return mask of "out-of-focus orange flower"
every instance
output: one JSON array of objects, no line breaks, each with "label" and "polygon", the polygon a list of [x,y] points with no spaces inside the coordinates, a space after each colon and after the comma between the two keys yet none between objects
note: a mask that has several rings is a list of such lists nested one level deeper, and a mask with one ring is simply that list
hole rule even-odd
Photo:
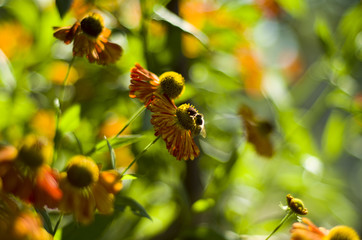
[{"label": "out-of-focus orange flower", "polygon": [[193,36],[189,34],[184,33],[181,35],[182,41],[182,51],[185,57],[186,56],[188,58],[195,58],[199,56],[203,49],[204,48],[198,39],[197,39]]},{"label": "out-of-focus orange flower", "polygon": [[159,77],[153,73],[145,69],[138,64],[136,64],[134,68],[131,69],[131,83],[129,87],[130,91],[129,96],[132,98],[139,98],[141,102],[148,106],[156,93],[163,94],[167,95],[169,98],[174,99],[178,97],[183,93],[185,84],[184,78],[179,74],[175,72],[165,72]]},{"label": "out-of-focus orange flower", "polygon": [[25,52],[29,49],[32,44],[33,41],[31,35],[25,31],[25,30],[19,23],[15,22],[5,22],[7,23],[0,24],[0,48],[9,59],[15,56]]},{"label": "out-of-focus orange flower", "polygon": [[245,90],[249,95],[256,96],[260,96],[262,93],[262,88],[263,72],[262,67],[254,51],[248,46],[243,46],[237,50],[236,55],[240,65],[240,70],[242,74],[244,83]]},{"label": "out-of-focus orange flower", "polygon": [[60,203],[59,209],[66,213],[73,213],[76,220],[84,224],[90,223],[93,219],[94,213],[96,209],[102,214],[109,214],[113,212],[114,194],[118,193],[122,188],[121,177],[119,173],[113,170],[99,172],[98,167],[92,159],[86,156],[78,155],[71,158],[68,164],[66,172],[61,172],[60,187],[63,191],[63,197]]},{"label": "out-of-focus orange flower", "polygon": [[48,144],[46,139],[33,136],[28,136],[25,139],[21,147],[17,150],[11,146],[0,146],[0,176],[3,185],[1,189],[5,192],[13,194],[25,201],[30,202],[39,207],[47,206],[54,209],[62,196],[62,192],[58,187],[58,176],[57,172],[49,167],[48,162],[52,155],[52,146]]},{"label": "out-of-focus orange flower", "polygon": [[183,104],[177,108],[171,99],[164,95],[157,95],[153,102],[151,104],[151,108],[152,113],[151,122],[154,127],[156,136],[161,136],[166,143],[166,146],[170,153],[178,160],[184,159],[185,160],[191,159],[192,160],[199,155],[200,151],[193,139],[194,136],[199,135],[203,127],[203,118],[199,118],[196,116],[201,116],[195,108],[189,104]]},{"label": "out-of-focus orange flower", "polygon": [[116,62],[121,56],[123,50],[119,45],[109,42],[108,39],[111,33],[111,31],[104,26],[104,21],[101,15],[96,13],[92,13],[84,18],[80,21],[77,21],[74,25],[67,27],[55,27],[54,37],[55,37],[65,42],[63,43],[70,44],[74,39],[73,50],[73,56],[86,56],[90,63],[96,62],[99,64],[104,65]]},{"label": "out-of-focus orange flower", "polygon": [[[100,128],[98,136],[101,138],[105,137],[110,138],[116,136],[118,133],[127,122],[127,119],[124,117],[119,117],[114,115],[110,117],[103,122]],[[122,133],[122,135],[127,135],[131,133],[131,132],[130,128],[126,128]]]},{"label": "out-of-focus orange flower", "polygon": [[320,227],[315,226],[308,218],[302,218],[302,223],[294,223],[291,230],[291,240],[361,240],[355,230],[347,226],[336,226],[330,230]]},{"label": "out-of-focus orange flower", "polygon": [[267,121],[260,120],[255,117],[253,111],[248,107],[244,105],[240,108],[239,113],[241,116],[243,121],[247,139],[247,141],[254,145],[256,152],[261,155],[267,157],[272,157],[274,153],[273,145],[270,139],[270,134],[273,128],[271,124]]},{"label": "out-of-focus orange flower", "polygon": [[16,202],[5,194],[0,192],[0,235],[2,239],[11,240],[51,240],[52,236],[42,227],[43,225],[41,220],[39,216],[33,211],[26,207],[24,209],[20,209]]},{"label": "out-of-focus orange flower", "polygon": [[50,110],[45,110],[44,109],[37,111],[37,112],[33,117],[30,123],[30,125],[32,128],[38,135],[47,137],[49,139],[53,139],[55,134],[55,127],[56,123],[55,118],[55,112],[54,112]]},{"label": "out-of-focus orange flower", "polygon": [[73,0],[70,10],[76,19],[81,19],[95,7],[93,3],[93,1],[83,0]]},{"label": "out-of-focus orange flower", "polygon": [[[59,85],[63,85],[63,82],[65,78],[66,74],[68,70],[69,64],[62,61],[55,61],[50,64],[46,70],[45,75],[49,80],[55,84]],[[71,66],[68,77],[65,83],[65,85],[71,85],[75,83],[78,80],[79,76],[77,70],[73,67]]]},{"label": "out-of-focus orange flower", "polygon": [[275,18],[279,16],[282,12],[282,10],[280,6],[276,0],[254,0],[254,1],[256,5],[263,13],[265,17],[270,18]]}]

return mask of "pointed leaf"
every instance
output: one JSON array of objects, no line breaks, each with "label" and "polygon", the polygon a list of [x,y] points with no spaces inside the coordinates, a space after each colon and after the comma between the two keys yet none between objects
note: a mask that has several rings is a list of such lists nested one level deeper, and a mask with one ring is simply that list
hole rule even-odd
[{"label": "pointed leaf", "polygon": [[[131,144],[140,140],[142,136],[143,135],[122,135],[122,136],[115,138],[110,139],[109,142],[112,148],[114,149]],[[108,150],[108,148],[106,148],[107,144],[108,144],[107,141],[102,141],[96,145],[95,150],[97,152],[104,152]]]},{"label": "pointed leaf", "polygon": [[107,142],[108,147],[110,154],[111,158],[112,168],[115,169],[115,165],[116,157],[114,151],[114,150],[111,145],[108,139],[105,137],[105,139]]},{"label": "pointed leaf", "polygon": [[63,18],[64,16],[69,10],[72,4],[73,0],[56,0],[56,6],[58,10],[60,17]]},{"label": "pointed leaf", "polygon": [[52,234],[53,232],[51,221],[48,213],[44,208],[36,208],[37,213],[41,215],[43,222],[44,229],[49,233]]},{"label": "pointed leaf", "polygon": [[202,32],[190,23],[181,18],[166,8],[162,6],[158,5],[158,6],[154,8],[154,14],[155,14],[154,18],[157,20],[162,20],[167,22],[170,24],[179,28],[183,31],[192,35],[195,37],[206,47],[208,46],[208,37]]},{"label": "pointed leaf", "polygon": [[124,211],[124,209],[128,206],[129,206],[134,214],[138,216],[145,217],[151,220],[153,220],[152,219],[146,211],[143,206],[133,199],[128,197],[118,195],[115,202],[115,209],[119,210],[120,211]]}]

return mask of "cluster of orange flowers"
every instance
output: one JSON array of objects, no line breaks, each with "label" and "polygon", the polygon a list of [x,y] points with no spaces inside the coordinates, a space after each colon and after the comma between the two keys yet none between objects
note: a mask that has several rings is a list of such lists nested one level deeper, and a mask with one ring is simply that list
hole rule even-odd
[{"label": "cluster of orange flowers", "polygon": [[205,136],[203,115],[199,113],[191,104],[183,104],[178,107],[174,104],[174,99],[179,97],[184,92],[184,79],[180,74],[173,72],[166,72],[158,77],[153,73],[136,64],[131,71],[131,80],[129,97],[134,98],[139,98],[152,113],[151,123],[153,124],[156,136],[160,136],[165,140],[168,151],[179,160],[184,159],[184,160],[193,159],[199,155],[200,151],[192,138],[200,134]]},{"label": "cluster of orange flowers", "polygon": [[[99,168],[91,158],[81,155],[75,156],[69,160],[66,171],[59,173],[50,166],[53,146],[44,138],[31,135],[25,138],[19,148],[9,145],[0,146],[0,209],[7,209],[5,212],[1,210],[0,219],[7,214],[11,215],[11,218],[4,218],[3,226],[0,223],[0,235],[5,234],[17,234],[26,229],[17,229],[27,227],[21,223],[23,218],[30,218],[35,223],[30,225],[35,228],[40,224],[35,212],[31,210],[30,206],[41,208],[45,207],[58,209],[63,213],[72,213],[77,221],[86,224],[92,221],[95,210],[102,214],[110,214],[113,210],[114,195],[120,191],[122,187],[121,178],[120,174],[114,170],[102,171]],[[23,210],[19,208],[5,207],[10,204],[16,205],[15,201],[20,202],[27,207]],[[15,224],[14,229],[15,232],[8,232],[9,228],[1,228],[7,224]],[[38,230],[32,231],[36,235]],[[32,239],[46,239],[33,237]],[[14,239],[23,239],[19,238],[14,237]],[[38,235],[43,237],[42,233]]]}]

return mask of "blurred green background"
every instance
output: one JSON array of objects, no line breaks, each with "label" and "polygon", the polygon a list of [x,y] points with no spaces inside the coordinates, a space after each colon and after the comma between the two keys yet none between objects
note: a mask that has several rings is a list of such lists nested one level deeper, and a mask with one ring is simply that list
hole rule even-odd
[{"label": "blurred green background", "polygon": [[[124,54],[116,64],[107,66],[92,65],[85,58],[76,58],[66,87],[59,158],[54,166],[61,171],[70,156],[80,153],[74,134],[80,141],[85,152],[106,136],[113,137],[142,105],[138,100],[129,98],[130,70],[136,62],[158,75],[166,71],[180,72],[186,79],[186,92],[175,104],[190,102],[204,115],[207,138],[194,138],[202,153],[193,161],[178,161],[169,154],[163,141],[157,141],[130,171],[134,177],[124,181],[124,187],[121,194],[137,201],[153,220],[139,216],[144,214],[136,206],[133,213],[129,208],[116,210],[112,216],[97,216],[95,222],[89,226],[80,226],[73,222],[71,216],[65,218],[55,239],[264,239],[278,224],[284,214],[278,203],[285,204],[285,197],[288,193],[303,200],[309,212],[308,216],[316,225],[328,228],[341,224],[348,225],[362,233],[362,3],[356,0],[147,0],[75,0],[67,7],[73,1],[59,1],[47,0],[0,0],[0,141],[16,145],[25,135],[34,132],[53,139],[55,131],[55,99],[60,95],[65,74],[72,57],[72,46],[55,39],[53,33],[53,26],[69,26],[90,11],[98,11],[105,19],[105,25],[112,30],[111,41],[122,46]],[[128,130],[127,134],[143,135],[138,141],[116,150],[117,168],[125,168],[132,160],[154,137],[149,112],[145,112]],[[250,106],[257,120],[272,126],[271,132],[260,136],[273,148],[273,157],[262,156],[255,150],[259,147],[247,142],[245,126],[239,110],[244,105]],[[297,221],[293,216],[278,232],[274,239],[288,239],[291,223]],[[110,161],[109,153],[93,154],[94,160],[107,166]]]}]

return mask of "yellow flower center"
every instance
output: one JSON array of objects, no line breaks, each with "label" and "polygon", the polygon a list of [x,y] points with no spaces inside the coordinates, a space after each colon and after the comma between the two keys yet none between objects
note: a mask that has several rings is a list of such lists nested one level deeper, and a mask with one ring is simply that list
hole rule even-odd
[{"label": "yellow flower center", "polygon": [[81,27],[82,31],[88,35],[97,38],[99,35],[103,30],[103,20],[101,16],[95,13],[85,18],[81,21]]},{"label": "yellow flower center", "polygon": [[175,72],[164,72],[160,77],[160,82],[161,92],[166,95],[172,99],[176,98],[182,93],[185,84],[184,79],[181,75]]},{"label": "yellow flower center", "polygon": [[301,215],[305,215],[309,212],[308,211],[304,206],[303,202],[300,199],[292,197],[289,193],[287,196],[287,202],[290,209],[295,213]]},{"label": "yellow flower center", "polygon": [[187,130],[192,130],[196,128],[196,126],[194,118],[197,114],[197,110],[192,106],[189,104],[183,104],[176,109],[176,114],[178,121],[183,128]]},{"label": "yellow flower center", "polygon": [[332,228],[328,235],[325,238],[325,240],[360,240],[359,236],[358,235],[352,228],[345,226],[337,226],[333,228]]},{"label": "yellow flower center", "polygon": [[67,178],[70,183],[74,186],[78,188],[82,188],[87,187],[94,183],[94,182],[98,181],[99,174],[99,170],[97,166],[92,159],[89,158],[84,156],[79,155],[74,157],[70,160],[70,161],[68,165],[67,174]]}]

